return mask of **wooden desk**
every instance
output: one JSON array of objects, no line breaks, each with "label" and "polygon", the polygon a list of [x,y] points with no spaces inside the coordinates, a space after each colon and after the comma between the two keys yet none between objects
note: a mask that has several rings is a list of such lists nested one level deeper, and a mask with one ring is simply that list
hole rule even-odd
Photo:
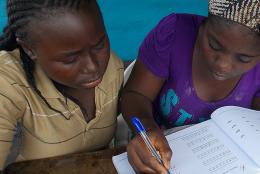
[{"label": "wooden desk", "polygon": [[10,165],[4,170],[4,174],[117,174],[116,170],[113,165],[112,160],[112,156],[119,154],[125,151],[125,148],[120,148],[118,149],[109,149],[101,151],[89,153],[85,153],[68,155],[64,156],[37,160],[20,162],[14,163]]},{"label": "wooden desk", "polygon": [[[116,170],[113,165],[112,160],[112,156],[122,153],[126,150],[124,146],[123,148],[113,149],[109,149],[101,151],[89,153],[73,154],[64,156],[45,159],[41,159],[37,160],[20,162],[9,165],[4,171],[4,174],[117,174]],[[166,136],[167,135],[185,128],[191,125],[179,127],[163,131]]]}]

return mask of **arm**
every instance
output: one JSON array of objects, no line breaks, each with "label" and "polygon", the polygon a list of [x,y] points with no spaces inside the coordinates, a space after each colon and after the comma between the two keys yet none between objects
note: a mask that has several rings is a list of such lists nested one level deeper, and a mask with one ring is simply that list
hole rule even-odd
[{"label": "arm", "polygon": [[13,104],[8,101],[5,102],[6,98],[3,98],[1,95],[0,98],[0,103],[1,101],[0,108],[0,171],[3,170],[5,166],[7,161],[6,161],[10,151],[12,144],[14,135],[16,131],[16,119],[14,118],[12,118],[12,116],[17,114],[16,110],[15,109],[11,109]]},{"label": "arm", "polygon": [[256,97],[253,99],[252,108],[252,109],[259,110],[260,110],[260,97]]},{"label": "arm", "polygon": [[1,86],[0,91],[0,171],[3,170],[6,164],[6,161],[10,151],[15,133],[16,131],[17,120],[21,118],[26,108],[26,104],[22,102],[22,97],[16,89],[4,78],[0,75],[0,82]]},{"label": "arm", "polygon": [[[160,129],[157,125],[153,118],[152,111],[152,103],[156,97],[165,81],[152,73],[145,67],[141,61],[137,60],[130,77],[122,93],[121,103],[121,107],[124,118],[132,129],[134,131],[130,120],[132,115],[136,115],[141,121],[148,131],[148,134],[154,146],[159,152],[165,164],[168,168],[171,157],[171,151],[166,139]],[[138,173],[165,173],[166,171],[155,159],[148,150],[144,144],[139,136],[136,136],[130,143],[127,148],[129,160],[134,169]]]},{"label": "arm", "polygon": [[125,87],[122,92],[121,105],[122,112],[125,119],[130,126],[134,132],[135,130],[131,125],[131,116],[134,115],[138,116],[147,130],[153,129],[154,128],[159,128],[153,119],[152,112],[152,103],[155,98],[159,92],[165,80],[159,78],[151,73],[143,64],[141,61],[137,60],[134,67],[132,72],[127,82]]}]

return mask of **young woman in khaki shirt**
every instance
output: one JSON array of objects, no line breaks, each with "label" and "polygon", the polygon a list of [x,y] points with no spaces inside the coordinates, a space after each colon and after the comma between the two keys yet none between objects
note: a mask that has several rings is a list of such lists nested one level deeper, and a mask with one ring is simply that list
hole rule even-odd
[{"label": "young woman in khaki shirt", "polygon": [[59,1],[47,0],[7,0],[8,25],[0,39],[0,152],[0,171],[4,168],[9,158],[15,134],[20,130],[20,140],[18,154],[13,161],[25,160],[42,158],[61,155],[83,151],[92,151],[106,147],[112,139],[116,126],[117,104],[118,93],[123,81],[123,64],[110,50],[109,40],[104,25],[100,10],[95,0],[64,0]]}]

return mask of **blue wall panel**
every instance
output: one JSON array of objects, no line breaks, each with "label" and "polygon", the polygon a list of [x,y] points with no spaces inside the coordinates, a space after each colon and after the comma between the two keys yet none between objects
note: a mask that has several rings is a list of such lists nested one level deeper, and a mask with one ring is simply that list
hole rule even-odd
[{"label": "blue wall panel", "polygon": [[[144,38],[147,33],[156,25],[161,18],[173,12],[184,13],[193,13],[203,15],[207,15],[207,6],[208,0],[98,0],[105,20],[105,24],[110,38],[111,44],[112,49],[124,60],[128,60],[136,58],[140,44]],[[0,26],[1,32],[3,27],[6,23],[5,6],[5,0],[0,0]]]}]

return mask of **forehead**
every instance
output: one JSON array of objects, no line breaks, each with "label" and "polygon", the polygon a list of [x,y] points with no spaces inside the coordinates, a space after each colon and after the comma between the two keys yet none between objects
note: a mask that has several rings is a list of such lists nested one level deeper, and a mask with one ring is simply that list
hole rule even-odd
[{"label": "forehead", "polygon": [[207,34],[209,37],[213,37],[224,46],[235,50],[240,52],[249,54],[250,55],[259,55],[260,57],[260,38],[257,34],[246,27],[242,25],[235,23],[215,22],[208,22],[206,26],[207,30]]},{"label": "forehead", "polygon": [[37,44],[35,45],[42,44],[46,44],[67,45],[65,44],[72,45],[78,43],[84,40],[84,42],[95,43],[99,39],[99,35],[103,34],[105,29],[104,28],[102,19],[101,15],[91,12],[87,12],[79,11],[77,12],[69,12],[56,14],[55,16],[48,17],[43,20],[39,22],[35,22],[30,31],[30,36],[32,40]]}]

